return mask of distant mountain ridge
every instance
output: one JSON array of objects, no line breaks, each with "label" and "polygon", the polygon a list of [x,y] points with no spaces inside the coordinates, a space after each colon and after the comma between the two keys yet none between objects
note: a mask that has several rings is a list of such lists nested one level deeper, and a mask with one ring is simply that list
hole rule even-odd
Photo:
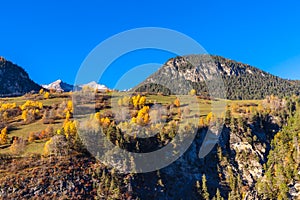
[{"label": "distant mountain ridge", "polygon": [[[189,56],[178,57],[169,59],[161,68],[136,87],[131,90],[137,91],[170,94],[188,94],[187,88],[194,88],[199,95],[208,96],[210,92],[216,91],[209,91],[206,85],[206,81],[214,81],[214,74],[218,73],[224,83],[224,87],[226,90],[226,95],[228,99],[262,99],[269,95],[275,95],[280,97],[296,95],[300,95],[300,81],[283,79],[279,77],[263,71],[255,67],[218,56],[202,55],[193,55]],[[56,81],[47,85],[39,85],[30,79],[28,74],[24,69],[1,57],[0,58],[0,96],[19,96],[31,92],[36,92],[43,88],[64,92],[72,91],[73,89],[80,90],[86,86],[103,92],[109,89],[105,85],[99,84],[94,81],[86,84],[76,86],[66,83],[61,80]],[[195,64],[192,65],[190,61]]]},{"label": "distant mountain ridge", "polygon": [[39,85],[30,79],[28,74],[24,69],[13,63],[9,61],[2,57],[0,57],[0,96],[18,96],[31,92],[36,92],[40,90],[42,88]]},{"label": "distant mountain ridge", "polygon": [[37,93],[40,89],[44,88],[48,90],[54,90],[60,92],[69,92],[75,90],[81,90],[84,86],[94,89],[98,89],[98,91],[103,92],[107,91],[109,89],[105,85],[99,84],[94,81],[90,82],[91,83],[83,84],[78,86],[74,86],[63,81],[59,79],[49,84],[40,85],[36,83],[30,79],[28,73],[21,67],[11,62],[6,60],[4,57],[0,56],[0,97],[19,96],[23,95],[27,93]]},{"label": "distant mountain ridge", "polygon": [[88,88],[96,89],[101,92],[105,92],[108,88],[104,85],[96,83],[95,81],[89,82],[89,83],[76,86],[74,86],[70,84],[66,83],[59,79],[47,85],[42,85],[43,88],[50,90],[54,90],[58,92],[68,92],[76,90],[76,91],[80,90],[85,87],[90,87]]},{"label": "distant mountain ridge", "polygon": [[[150,76],[143,82],[133,89],[137,91],[154,92],[161,92],[167,94],[186,94],[185,88],[193,88],[201,95],[209,95],[207,86],[205,81],[214,81],[216,74],[223,80],[226,91],[226,95],[228,99],[262,99],[269,95],[275,95],[281,97],[294,95],[299,95],[300,89],[300,85],[299,81],[292,81],[278,77],[246,64],[218,56],[202,55],[192,55],[169,59],[160,69]],[[176,80],[173,84],[172,80]]]}]

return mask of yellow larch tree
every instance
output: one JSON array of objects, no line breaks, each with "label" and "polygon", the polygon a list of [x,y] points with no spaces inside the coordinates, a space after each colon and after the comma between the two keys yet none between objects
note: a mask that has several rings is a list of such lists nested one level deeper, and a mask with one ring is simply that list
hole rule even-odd
[{"label": "yellow larch tree", "polygon": [[197,91],[194,89],[193,88],[190,92],[190,95],[194,95],[192,96],[197,95]]},{"label": "yellow larch tree", "polygon": [[39,94],[43,94],[44,93],[44,89],[43,88],[39,90]]},{"label": "yellow larch tree", "polygon": [[146,97],[145,96],[141,96],[139,100],[139,103],[138,103],[140,107],[144,106],[146,102]]},{"label": "yellow larch tree", "polygon": [[1,130],[0,139],[0,144],[6,144],[8,140],[8,135],[7,137],[8,130],[7,132],[7,127],[6,127]]},{"label": "yellow larch tree", "polygon": [[45,92],[44,97],[44,99],[49,99],[50,95],[50,93],[49,92]]}]

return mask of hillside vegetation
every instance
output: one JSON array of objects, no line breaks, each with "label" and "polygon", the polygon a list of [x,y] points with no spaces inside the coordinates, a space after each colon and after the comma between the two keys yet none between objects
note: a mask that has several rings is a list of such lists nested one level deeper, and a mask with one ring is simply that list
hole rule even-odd
[{"label": "hillside vegetation", "polygon": [[[14,198],[22,196],[28,198],[57,198],[62,197],[76,199],[92,198],[133,199],[172,199],[176,196],[183,199],[243,199],[278,199],[296,198],[299,193],[298,126],[299,111],[298,98],[281,99],[275,96],[270,96],[262,101],[226,101],[224,111],[219,117],[211,112],[211,103],[218,100],[207,100],[194,96],[201,112],[185,103],[186,96],[169,96],[142,94],[137,93],[130,95],[123,93],[95,93],[96,100],[81,99],[81,105],[74,110],[71,99],[70,93],[57,94],[40,91],[40,94],[15,98],[2,99],[1,108],[1,132],[0,136],[1,148],[0,195],[4,198]],[[176,161],[167,167],[156,171],[144,174],[127,173],[123,174],[103,163],[113,152],[96,159],[90,153],[82,140],[87,135],[93,136],[89,144],[97,145],[101,138],[96,134],[104,134],[116,147],[139,153],[152,151],[165,146],[178,134],[187,134],[196,129],[195,140],[187,151]],[[217,143],[209,154],[203,158],[198,158],[198,152],[207,133],[208,125],[220,124],[224,126]],[[183,124],[186,132],[181,132],[176,128],[178,124],[189,118],[198,120],[196,124]],[[78,126],[80,122],[72,116],[77,112],[84,112],[79,115],[88,119],[84,125]],[[87,109],[81,110],[80,107],[87,108],[94,101],[96,110],[87,115]],[[156,135],[147,139],[139,138],[139,135]],[[110,109],[112,105],[116,106],[118,111]],[[141,129],[135,129],[139,126],[145,127]],[[132,137],[127,134],[135,132]],[[130,162],[126,159],[121,162]],[[175,148],[172,153],[176,154]]]},{"label": "hillside vegetation", "polygon": [[[119,92],[110,90],[93,82],[79,91],[70,92],[40,89],[34,93],[28,93],[26,83],[32,83],[22,69],[1,58],[0,73],[9,79],[0,79],[4,85],[13,83],[14,88],[6,88],[10,95],[26,94],[18,97],[0,98],[0,199],[158,199],[211,199],[218,200],[227,199],[231,200],[276,199],[299,199],[300,193],[300,124],[300,100],[298,96],[299,88],[298,82],[281,79],[251,66],[215,56],[202,55],[170,59],[160,70],[151,76],[133,92]],[[168,148],[168,152],[161,156],[155,156],[160,160],[176,157],[177,159],[166,167],[158,168],[152,160],[147,161],[147,167],[152,166],[153,170],[143,174],[138,156]],[[222,78],[230,100],[218,97],[217,81],[215,77]],[[182,146],[185,138],[193,138],[186,150]],[[206,82],[216,87],[209,91]],[[202,148],[208,150],[203,156]],[[19,87],[18,80],[25,84]],[[12,76],[16,71],[19,76]]]}]

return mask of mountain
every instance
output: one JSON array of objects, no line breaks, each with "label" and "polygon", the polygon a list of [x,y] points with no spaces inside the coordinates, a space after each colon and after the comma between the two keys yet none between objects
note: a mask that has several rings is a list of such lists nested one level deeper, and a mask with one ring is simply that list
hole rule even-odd
[{"label": "mountain", "polygon": [[22,95],[29,92],[36,92],[40,90],[42,86],[40,86],[30,79],[28,73],[22,68],[17,65],[12,63],[13,62],[8,61],[2,57],[0,57],[0,96],[15,96]]},{"label": "mountain", "polygon": [[74,86],[64,82],[63,81],[59,79],[59,80],[53,82],[47,85],[42,85],[43,88],[50,90],[50,89],[60,92],[68,92],[73,90]]},{"label": "mountain", "polygon": [[88,87],[94,89],[96,89],[101,92],[104,92],[108,89],[105,85],[99,84],[94,81],[93,80],[92,82],[85,84],[78,86],[82,88],[84,87]]},{"label": "mountain", "polygon": [[83,84],[78,86],[74,86],[64,82],[63,81],[59,79],[59,80],[53,82],[47,85],[42,85],[43,88],[50,90],[51,89],[60,92],[66,92],[73,91],[73,89],[80,90],[85,87],[92,88],[92,89],[96,89],[101,92],[105,92],[108,88],[104,85],[99,84],[94,81],[90,82],[91,83]]},{"label": "mountain", "polygon": [[[187,94],[192,88],[196,90],[199,95],[208,96],[208,93],[215,93],[214,89],[208,90],[206,83],[209,82],[211,83],[223,80],[226,91],[226,95],[228,99],[262,99],[271,94],[281,97],[294,95],[299,95],[300,83],[299,81],[292,81],[275,76],[252,66],[218,56],[202,55],[190,55],[192,56],[177,57],[170,59],[156,72],[135,88],[136,91],[156,92],[154,93],[161,92],[165,94]],[[219,80],[215,78],[219,76]]]}]

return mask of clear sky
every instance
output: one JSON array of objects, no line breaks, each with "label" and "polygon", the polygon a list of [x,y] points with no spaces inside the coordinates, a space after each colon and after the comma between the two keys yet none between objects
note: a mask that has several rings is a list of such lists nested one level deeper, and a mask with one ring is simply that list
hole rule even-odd
[{"label": "clear sky", "polygon": [[[74,0],[65,1],[51,0],[40,1],[34,0],[6,0],[1,2],[0,20],[1,24],[0,33],[1,40],[0,49],[0,55],[23,67],[29,73],[31,78],[38,83],[49,83],[57,79],[62,79],[69,83],[73,83],[78,69],[89,52],[104,40],[118,33],[129,29],[143,27],[160,27],[169,28],[183,33],[191,37],[201,44],[209,54],[219,55],[258,67],[266,71],[285,78],[300,79],[300,1],[240,1],[203,1],[199,0],[189,1],[182,1],[174,0],[170,1],[156,0],[147,1],[97,0],[82,1]],[[135,66],[147,63],[163,63],[172,55],[164,52],[146,51],[126,56],[116,61],[107,72],[107,76],[100,81],[104,84],[114,88],[115,83],[123,73]]]}]

